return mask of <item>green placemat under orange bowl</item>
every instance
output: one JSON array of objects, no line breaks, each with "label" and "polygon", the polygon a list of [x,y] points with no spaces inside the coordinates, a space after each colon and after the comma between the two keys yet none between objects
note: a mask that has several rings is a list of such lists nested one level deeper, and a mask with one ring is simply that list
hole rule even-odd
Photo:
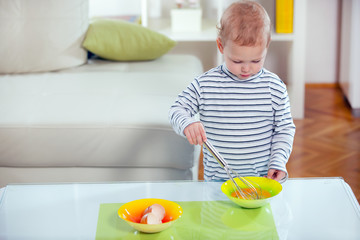
[{"label": "green placemat under orange bowl", "polygon": [[190,201],[186,202],[176,202],[183,208],[183,215],[170,228],[158,233],[143,233],[134,229],[118,216],[117,210],[124,204],[122,203],[100,204],[99,212],[96,235],[96,240],[127,239],[137,239],[141,240],[154,239],[159,240],[166,239],[182,239],[186,240],[199,239],[243,239],[260,240],[279,239],[276,229],[270,205],[266,205],[260,208],[252,209],[248,209],[242,208],[229,201]]}]

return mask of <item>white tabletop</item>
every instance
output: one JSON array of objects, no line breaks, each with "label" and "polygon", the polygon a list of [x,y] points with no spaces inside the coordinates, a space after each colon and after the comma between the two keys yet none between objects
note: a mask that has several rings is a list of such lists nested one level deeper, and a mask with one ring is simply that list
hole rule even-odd
[{"label": "white tabletop", "polygon": [[[100,183],[49,184],[19,185],[9,185],[0,192],[0,239],[94,239],[95,235],[100,203],[122,203],[141,198],[162,198],[175,201],[204,201],[227,200],[226,196],[220,190],[221,183],[214,182],[171,181],[173,182],[134,182]],[[309,179],[289,179],[283,186],[283,191],[270,202],[276,227],[280,239],[360,239],[360,206],[349,186],[340,178],[311,178]]]}]

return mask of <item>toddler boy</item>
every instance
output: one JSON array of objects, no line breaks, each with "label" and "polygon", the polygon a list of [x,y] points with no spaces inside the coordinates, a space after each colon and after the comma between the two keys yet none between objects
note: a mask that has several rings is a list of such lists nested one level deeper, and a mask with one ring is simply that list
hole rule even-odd
[{"label": "toddler boy", "polygon": [[[225,159],[233,170],[241,176],[263,176],[283,182],[287,177],[286,164],[291,153],[295,131],[295,127],[290,111],[289,99],[285,85],[277,75],[263,68],[264,63],[271,38],[269,17],[265,10],[260,4],[250,1],[235,2],[227,8],[223,14],[218,31],[217,45],[224,58],[224,63],[197,77],[177,98],[169,113],[170,122],[177,133],[187,138],[190,144],[201,145],[208,139]],[[221,181],[229,179],[227,174],[208,151],[204,147],[204,180],[209,181]],[[199,112],[200,122],[193,117]]]}]

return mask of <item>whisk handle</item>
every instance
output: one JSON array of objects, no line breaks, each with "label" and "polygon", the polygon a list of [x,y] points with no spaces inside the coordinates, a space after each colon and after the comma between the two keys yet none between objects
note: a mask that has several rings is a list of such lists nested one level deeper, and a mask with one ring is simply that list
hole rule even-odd
[{"label": "whisk handle", "polygon": [[206,141],[204,143],[205,146],[210,152],[218,162],[223,168],[227,167],[227,163],[218,152],[213,146],[210,142]]}]

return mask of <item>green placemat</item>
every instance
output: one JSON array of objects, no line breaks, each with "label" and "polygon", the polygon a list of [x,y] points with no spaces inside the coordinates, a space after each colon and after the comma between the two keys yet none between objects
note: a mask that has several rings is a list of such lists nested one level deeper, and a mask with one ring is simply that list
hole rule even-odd
[{"label": "green placemat", "polygon": [[218,240],[229,239],[243,239],[260,240],[279,239],[276,229],[270,205],[269,204],[260,208],[254,209],[245,209],[238,206],[229,201],[191,201],[187,202],[177,202],[183,209],[183,214],[181,218],[169,228],[159,233],[143,233],[136,230],[131,227],[116,214],[122,203],[104,204],[100,204],[99,212],[96,235],[96,240],[125,239],[154,239],[159,240],[166,239],[182,239],[186,240],[197,239],[214,239]]}]

